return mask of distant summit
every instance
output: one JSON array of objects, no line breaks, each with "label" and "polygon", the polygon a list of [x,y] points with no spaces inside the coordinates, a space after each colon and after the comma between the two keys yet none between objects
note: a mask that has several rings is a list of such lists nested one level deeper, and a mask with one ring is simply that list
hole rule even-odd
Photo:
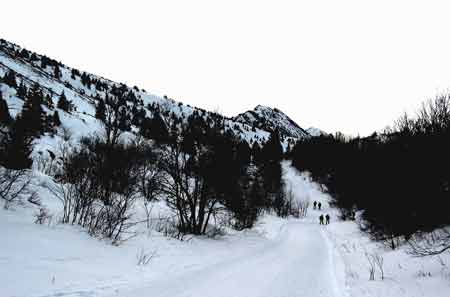
[{"label": "distant summit", "polygon": [[308,137],[310,136],[308,132],[302,128],[295,122],[291,119],[284,113],[278,109],[260,105],[257,105],[254,109],[241,114],[233,118],[235,121],[243,123],[259,129],[271,132],[271,131],[278,130],[281,136],[286,137],[296,138],[298,139]]},{"label": "distant summit", "polygon": [[328,133],[318,128],[312,127],[311,127],[306,130],[310,136],[315,137],[323,136],[327,136],[331,134]]}]

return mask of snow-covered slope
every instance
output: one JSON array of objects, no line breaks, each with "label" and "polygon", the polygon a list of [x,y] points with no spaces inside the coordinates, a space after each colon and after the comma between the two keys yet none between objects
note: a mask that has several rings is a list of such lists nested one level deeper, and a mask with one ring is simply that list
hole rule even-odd
[{"label": "snow-covered slope", "polygon": [[309,133],[302,128],[285,114],[281,111],[276,108],[272,108],[264,106],[258,105],[255,109],[238,115],[233,119],[239,122],[244,123],[256,128],[262,129],[267,131],[271,131],[278,130],[281,136],[285,137],[289,137],[298,139],[306,137],[309,137]]},{"label": "snow-covered slope", "polygon": [[306,130],[310,136],[314,137],[325,136],[329,135],[329,133],[327,133],[320,129],[315,127],[311,127],[307,129]]},{"label": "snow-covered slope", "polygon": [[[121,83],[114,82],[105,78],[74,69],[47,57],[31,52],[5,40],[0,39],[0,76],[4,76],[8,72],[13,71],[16,75],[17,85],[23,83],[27,88],[31,88],[34,84],[38,84],[44,90],[44,95],[48,95],[55,106],[62,91],[74,105],[76,110],[69,114],[57,110],[62,116],[61,121],[66,128],[73,128],[75,133],[86,134],[97,130],[99,126],[95,116],[95,105],[98,101],[115,90],[120,90],[134,101],[129,103],[139,110],[143,109],[150,118],[154,110],[158,109],[166,122],[175,119],[185,123],[188,117],[194,113],[200,114],[207,123],[218,117],[224,119],[224,131],[228,131],[249,143],[254,142],[264,143],[275,126],[285,135],[294,138],[304,137],[308,134],[285,115],[277,110],[260,107],[255,114],[259,122],[254,126],[254,120],[245,120],[244,114],[235,118],[225,118],[221,115],[175,101],[165,96],[161,97],[150,94],[144,90],[137,87],[129,87]],[[23,101],[17,94],[16,90],[1,82],[0,84],[5,98],[13,116],[20,112]]]}]

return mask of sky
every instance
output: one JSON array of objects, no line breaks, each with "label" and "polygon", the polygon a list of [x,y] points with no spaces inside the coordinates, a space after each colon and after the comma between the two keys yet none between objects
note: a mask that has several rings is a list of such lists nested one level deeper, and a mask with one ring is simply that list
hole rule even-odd
[{"label": "sky", "polygon": [[313,126],[329,132],[341,131],[346,134],[365,136],[393,124],[404,111],[413,114],[423,102],[450,88],[450,5],[449,1],[356,0],[272,1],[235,0],[143,1],[134,0],[120,1],[14,0],[1,2],[0,19],[0,37],[60,61],[67,65],[133,86],[138,86],[156,94],[165,95],[182,102],[232,116],[253,108],[259,104],[279,108],[304,128]]}]

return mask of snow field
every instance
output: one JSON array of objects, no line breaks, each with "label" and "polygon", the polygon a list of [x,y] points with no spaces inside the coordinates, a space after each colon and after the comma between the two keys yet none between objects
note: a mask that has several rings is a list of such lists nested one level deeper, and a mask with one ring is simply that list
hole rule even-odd
[{"label": "snow field", "polygon": [[[91,237],[78,227],[56,224],[62,206],[44,187],[52,182],[47,176],[35,172],[33,187],[38,191],[43,203],[53,216],[51,224],[37,225],[33,223],[37,207],[27,203],[0,212],[0,296],[32,297],[73,296],[81,297],[104,296],[138,297],[143,296],[184,296],[250,297],[341,296],[448,296],[450,289],[449,254],[436,258],[412,258],[405,253],[405,247],[393,252],[378,243],[374,243],[359,231],[355,222],[337,220],[338,212],[328,206],[329,196],[321,192],[320,187],[311,182],[307,174],[300,174],[287,162],[283,162],[283,172],[287,186],[293,189],[295,199],[308,199],[322,202],[323,210],[313,210],[311,203],[306,219],[281,219],[271,215],[264,215],[253,229],[240,232],[228,230],[226,235],[215,239],[203,237],[196,237],[183,241],[168,238],[142,223],[137,226],[137,235],[119,246],[113,246],[108,242]],[[382,254],[385,262],[385,280],[381,281],[377,271],[373,282],[368,280],[368,265],[365,252]],[[167,215],[167,209],[163,203],[154,203],[152,211],[153,224],[161,216]],[[325,227],[318,224],[318,217],[322,212],[331,214],[331,223]],[[136,221],[143,220],[145,215],[141,204],[137,204],[135,210]],[[152,257],[147,265],[138,265],[138,254],[145,254]]]}]

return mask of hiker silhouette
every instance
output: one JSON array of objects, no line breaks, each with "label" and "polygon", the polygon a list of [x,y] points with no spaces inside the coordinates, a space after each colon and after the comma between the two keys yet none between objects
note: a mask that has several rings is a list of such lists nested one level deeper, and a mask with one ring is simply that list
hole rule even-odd
[{"label": "hiker silhouette", "polygon": [[323,225],[324,224],[324,220],[323,222],[324,219],[324,216],[322,215],[320,215],[319,218],[320,225]]},{"label": "hiker silhouette", "polygon": [[317,203],[315,200],[313,204],[313,209],[316,209]]},{"label": "hiker silhouette", "polygon": [[327,213],[325,217],[326,223],[324,223],[328,225],[330,221],[330,217]]},{"label": "hiker silhouette", "polygon": [[319,202],[318,205],[318,210],[321,210],[321,202]]}]

